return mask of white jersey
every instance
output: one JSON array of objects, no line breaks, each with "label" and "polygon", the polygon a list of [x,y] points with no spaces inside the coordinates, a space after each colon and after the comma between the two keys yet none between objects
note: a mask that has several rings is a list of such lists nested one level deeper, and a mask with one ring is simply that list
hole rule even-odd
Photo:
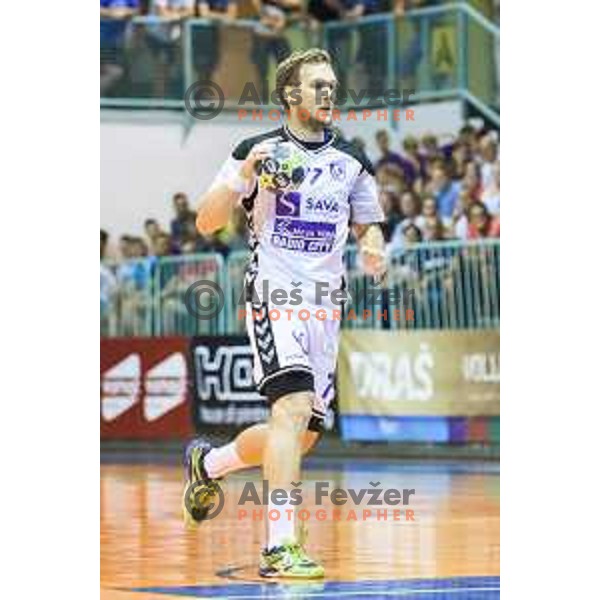
[{"label": "white jersey", "polygon": [[[213,188],[235,176],[254,145],[268,141],[275,144],[274,156],[262,164],[252,183],[252,193],[239,199],[247,212],[251,235],[252,258],[249,265],[247,281],[254,285],[261,299],[264,281],[268,281],[269,293],[277,288],[286,290],[289,294],[294,288],[301,289],[302,304],[316,305],[316,282],[328,282],[328,292],[343,287],[343,256],[350,224],[355,223],[365,224],[381,222],[384,218],[378,199],[372,166],[362,151],[333,131],[326,129],[326,141],[318,144],[299,141],[285,126],[243,141],[235,149],[221,169],[213,183]],[[321,294],[317,304],[327,307],[333,306],[328,295]]]}]

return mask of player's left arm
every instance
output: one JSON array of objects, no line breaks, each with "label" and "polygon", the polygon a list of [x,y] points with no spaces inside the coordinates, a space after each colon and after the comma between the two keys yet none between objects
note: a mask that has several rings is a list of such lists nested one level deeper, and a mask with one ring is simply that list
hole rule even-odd
[{"label": "player's left arm", "polygon": [[355,224],[353,227],[354,234],[357,240],[362,261],[364,271],[369,275],[380,277],[384,275],[386,270],[385,247],[385,242],[380,222],[375,223],[363,224]]},{"label": "player's left arm", "polygon": [[355,182],[350,195],[351,221],[362,260],[363,268],[367,274],[379,277],[383,276],[386,270],[385,245],[381,224],[385,218],[379,199],[373,171],[371,166],[368,162],[363,167]]}]

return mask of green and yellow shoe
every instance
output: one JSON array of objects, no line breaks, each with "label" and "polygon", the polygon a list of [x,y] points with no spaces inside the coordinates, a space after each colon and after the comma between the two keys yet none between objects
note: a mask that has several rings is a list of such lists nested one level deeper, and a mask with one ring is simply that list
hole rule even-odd
[{"label": "green and yellow shoe", "polygon": [[187,445],[185,452],[185,465],[186,481],[182,501],[182,509],[184,522],[187,527],[195,526],[205,519],[219,490],[217,480],[212,479],[208,476],[204,467],[204,458],[211,449],[210,444],[199,439],[195,439]]},{"label": "green and yellow shoe", "polygon": [[298,542],[289,542],[270,550],[264,549],[261,554],[259,569],[259,575],[268,578],[320,579],[324,577],[324,567],[308,557],[302,545]]}]

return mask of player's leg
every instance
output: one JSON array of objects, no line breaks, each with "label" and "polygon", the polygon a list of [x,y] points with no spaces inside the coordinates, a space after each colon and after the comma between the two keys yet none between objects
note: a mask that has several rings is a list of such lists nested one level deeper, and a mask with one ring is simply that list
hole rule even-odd
[{"label": "player's leg", "polygon": [[314,396],[312,389],[300,389],[297,391],[285,394],[274,401],[268,426],[268,430],[263,462],[263,475],[271,490],[278,489],[286,491],[287,502],[275,504],[270,500],[267,509],[267,515],[279,512],[279,518],[275,519],[267,518],[267,543],[261,555],[259,574],[265,577],[306,578],[318,578],[324,575],[324,568],[308,557],[296,532],[296,509],[291,493],[294,488],[293,482],[301,481],[300,471],[302,452],[302,441],[305,437],[311,419]]},{"label": "player's leg", "polygon": [[[216,492],[215,481],[221,479],[230,473],[241,470],[262,465],[269,431],[269,423],[261,423],[251,426],[243,431],[231,442],[215,449],[206,441],[201,438],[197,438],[191,441],[186,448],[185,457],[186,483],[184,494],[183,510],[184,520],[187,525],[199,524],[207,514],[202,505],[209,505],[212,501],[212,492]],[[308,453],[316,444],[320,436],[319,431],[305,431],[301,438],[301,455]]]},{"label": "player's leg", "polygon": [[[208,476],[213,479],[221,478],[233,472],[262,465],[269,427],[269,423],[259,423],[244,430],[231,442],[223,446],[210,449],[204,457],[204,468]],[[319,433],[312,431],[305,431],[302,436],[301,443],[301,451],[303,455],[309,452],[316,444],[319,438]]]}]

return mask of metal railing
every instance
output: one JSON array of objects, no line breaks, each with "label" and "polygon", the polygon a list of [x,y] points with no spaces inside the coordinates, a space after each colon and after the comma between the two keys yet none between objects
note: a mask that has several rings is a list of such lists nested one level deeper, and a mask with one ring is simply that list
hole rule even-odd
[{"label": "metal railing", "polygon": [[444,5],[411,10],[401,17],[388,13],[367,16],[353,22],[328,22],[315,29],[305,21],[292,22],[279,37],[266,39],[257,21],[244,19],[219,24],[203,19],[188,19],[181,23],[167,23],[156,17],[135,17],[125,24],[121,35],[101,42],[101,106],[129,108],[170,108],[184,110],[184,93],[195,81],[209,79],[220,85],[225,97],[225,108],[237,108],[245,82],[253,83],[265,105],[272,105],[265,91],[274,89],[274,65],[292,50],[317,44],[326,47],[332,54],[343,87],[376,91],[374,101],[366,103],[349,98],[344,107],[351,108],[381,105],[384,90],[416,90],[410,97],[410,103],[445,98],[458,98],[474,107],[495,123],[499,125],[499,27],[465,2]]},{"label": "metal railing", "polygon": [[[377,286],[372,279],[363,274],[356,249],[351,247],[346,251],[347,285],[351,301],[344,307],[342,327],[349,328],[392,329],[473,329],[498,328],[500,318],[500,240],[482,240],[470,242],[451,241],[416,244],[391,253],[386,284]],[[245,332],[245,321],[240,315],[244,273],[249,254],[239,250],[224,258],[217,254],[204,254],[141,259],[101,264],[101,335],[107,337],[125,336],[210,335],[225,335]],[[224,291],[224,307],[214,319],[200,320],[190,309],[186,293],[199,281],[212,281]]]}]

